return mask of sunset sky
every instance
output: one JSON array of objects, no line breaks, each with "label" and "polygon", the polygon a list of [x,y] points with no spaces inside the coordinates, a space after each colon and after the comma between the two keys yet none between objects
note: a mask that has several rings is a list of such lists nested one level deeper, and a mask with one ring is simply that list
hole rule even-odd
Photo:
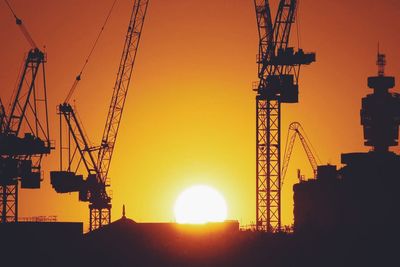
[{"label": "sunset sky", "polygon": [[[258,37],[253,0],[150,0],[138,54],[110,172],[113,194],[112,220],[121,218],[122,204],[126,204],[127,216],[137,221],[174,221],[173,205],[180,192],[194,184],[205,184],[213,187],[225,197],[228,207],[228,218],[237,220],[244,225],[255,222],[255,93],[251,89],[252,82],[257,80],[256,54],[258,50]],[[399,79],[400,65],[400,0],[376,0],[320,1],[302,0],[299,9],[300,44],[303,50],[317,52],[317,62],[302,69],[300,80],[300,103],[283,105],[282,114],[282,141],[286,140],[288,125],[295,120],[301,123],[323,163],[340,164],[340,153],[369,150],[363,144],[359,113],[362,97],[370,92],[366,84],[367,77],[378,72],[375,64],[378,41],[389,62],[385,72]],[[51,129],[51,138],[58,144],[58,119],[55,106],[64,100],[89,51],[114,0],[59,0],[9,0],[16,13],[23,21],[38,45],[45,48],[48,58],[46,68]],[[118,0],[109,22],[73,97],[81,118],[92,142],[98,144],[101,139],[133,1]],[[78,194],[60,195],[51,189],[49,174],[50,170],[58,170],[58,150],[44,159],[44,181],[40,190],[20,190],[19,216],[57,215],[59,221],[84,221],[87,228],[88,214],[88,203],[78,202]],[[29,47],[5,3],[0,1],[0,34],[2,63],[0,67],[0,96],[7,106],[18,75],[19,68]],[[282,224],[291,224],[293,219],[292,185],[296,182],[296,169],[300,168],[307,177],[313,173],[304,153],[297,142],[288,171],[283,191]],[[293,41],[297,44],[297,36],[293,30]]]}]

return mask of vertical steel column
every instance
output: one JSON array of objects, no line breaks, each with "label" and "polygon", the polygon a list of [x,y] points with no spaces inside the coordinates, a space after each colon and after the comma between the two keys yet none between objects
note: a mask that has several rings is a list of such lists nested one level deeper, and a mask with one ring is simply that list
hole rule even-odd
[{"label": "vertical steel column", "polygon": [[256,119],[257,123],[256,136],[257,134],[256,151],[256,190],[256,215],[257,219],[256,226],[258,231],[276,232],[281,229],[281,222],[280,218],[281,212],[281,182],[280,159],[281,148],[280,147],[280,100],[267,100],[258,95],[256,99],[257,104]]},{"label": "vertical steel column", "polygon": [[17,206],[18,196],[18,182],[16,181],[11,184],[6,184],[0,185],[0,195],[2,200],[1,217],[0,215],[1,221],[1,223],[16,222],[18,221],[18,210]]},{"label": "vertical steel column", "polygon": [[111,207],[103,208],[98,208],[90,207],[90,225],[89,230],[92,231],[97,229],[105,225],[108,225],[111,221]]},{"label": "vertical steel column", "polygon": [[256,164],[256,219],[257,217],[256,227],[258,231],[266,231],[268,219],[267,218],[267,175],[267,156],[266,152],[267,136],[267,107],[266,109],[267,102],[258,95],[256,99]]},{"label": "vertical steel column", "polygon": [[267,100],[267,130],[268,134],[267,139],[267,160],[268,158],[267,167],[267,197],[268,215],[269,223],[267,227],[267,232],[278,232],[281,228],[281,156],[280,140],[281,136],[280,131],[281,114],[280,109],[280,100]]}]

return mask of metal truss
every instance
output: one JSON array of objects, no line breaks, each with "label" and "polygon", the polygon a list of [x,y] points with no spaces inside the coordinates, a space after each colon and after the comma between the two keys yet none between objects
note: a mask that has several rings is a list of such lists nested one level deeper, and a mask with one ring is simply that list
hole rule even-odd
[{"label": "metal truss", "polygon": [[89,230],[92,231],[102,227],[103,226],[111,223],[111,205],[110,207],[104,208],[99,208],[89,207],[90,213],[90,221]]},{"label": "metal truss", "polygon": [[257,104],[256,119],[257,123],[256,132],[257,137],[256,142],[256,213],[257,221],[256,226],[258,231],[276,232],[281,230],[281,193],[280,156],[281,152],[280,143],[280,123],[281,119],[280,108],[280,101],[264,99],[258,95],[256,100]]},{"label": "metal truss", "polygon": [[2,201],[2,207],[0,211],[0,215],[1,221],[2,223],[17,222],[18,220],[18,184],[16,180],[13,184],[6,184],[0,185],[0,197]]}]

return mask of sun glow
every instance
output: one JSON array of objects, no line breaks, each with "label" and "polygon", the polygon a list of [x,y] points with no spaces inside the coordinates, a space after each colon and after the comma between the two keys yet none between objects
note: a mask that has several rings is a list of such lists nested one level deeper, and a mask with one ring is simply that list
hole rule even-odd
[{"label": "sun glow", "polygon": [[201,224],[209,222],[221,222],[227,219],[227,206],[225,201],[221,194],[211,187],[203,185],[196,185],[187,189],[180,194],[175,203],[174,208],[175,219],[178,223]]}]

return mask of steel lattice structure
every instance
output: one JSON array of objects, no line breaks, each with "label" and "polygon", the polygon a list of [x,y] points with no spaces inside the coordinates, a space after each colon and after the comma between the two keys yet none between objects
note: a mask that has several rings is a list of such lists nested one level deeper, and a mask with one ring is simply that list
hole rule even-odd
[{"label": "steel lattice structure", "polygon": [[303,128],[299,122],[292,122],[289,126],[287,137],[287,140],[285,148],[283,164],[282,169],[282,179],[281,184],[283,187],[285,177],[289,164],[295,141],[298,135],[301,142],[310,164],[313,170],[314,178],[318,177],[317,176],[317,172],[318,164],[317,160],[318,158],[316,153],[312,151],[312,146]]},{"label": "steel lattice structure", "polygon": [[[33,48],[28,53],[19,80],[8,115],[2,104],[1,107],[0,158],[0,184],[2,207],[0,210],[0,219],[2,223],[11,222],[16,222],[18,219],[18,185],[21,181],[21,187],[26,188],[35,189],[40,188],[41,176],[41,163],[43,155],[49,154],[52,148],[50,144],[49,135],[47,104],[47,98],[44,63],[46,62],[45,54],[37,48]],[[22,22],[17,19],[17,24]],[[42,79],[39,78],[40,74]]]},{"label": "steel lattice structure", "polygon": [[[257,140],[256,145],[257,165],[256,167],[257,177],[256,181],[257,185],[257,193],[256,197],[257,209],[256,209],[258,221],[266,222],[270,222],[270,226],[275,225],[280,228],[280,220],[279,220],[281,212],[280,198],[280,131],[280,101],[268,101],[257,97],[257,113],[256,117],[257,123]],[[262,228],[258,230],[272,231],[268,227],[268,225],[262,224]]]},{"label": "steel lattice structure", "polygon": [[2,223],[17,222],[18,218],[18,182],[16,181],[11,182],[13,183],[4,184],[0,185],[0,196],[2,203],[2,208],[0,212],[1,220]]},{"label": "steel lattice structure", "polygon": [[272,21],[270,6],[268,0],[254,0],[259,36],[258,74],[259,82],[255,89],[257,93],[256,100],[256,137],[256,227],[258,231],[275,232],[280,231],[281,225],[281,103],[298,103],[298,81],[300,65],[309,64],[315,60],[315,53],[306,54],[300,49],[296,52],[293,47],[289,47],[289,40],[292,24],[294,23],[297,6],[297,0],[280,0],[274,23]]},{"label": "steel lattice structure", "polygon": [[12,100],[8,114],[0,100],[0,198],[2,202],[2,206],[0,210],[0,222],[5,223],[18,221],[18,187],[20,182],[22,188],[36,189],[40,188],[41,178],[41,163],[43,156],[50,153],[53,148],[50,143],[49,134],[46,79],[45,70],[46,54],[39,49],[27,30],[21,19],[18,18],[8,1],[5,1],[15,19],[16,23],[31,47],[27,54],[18,83],[13,94]]}]

